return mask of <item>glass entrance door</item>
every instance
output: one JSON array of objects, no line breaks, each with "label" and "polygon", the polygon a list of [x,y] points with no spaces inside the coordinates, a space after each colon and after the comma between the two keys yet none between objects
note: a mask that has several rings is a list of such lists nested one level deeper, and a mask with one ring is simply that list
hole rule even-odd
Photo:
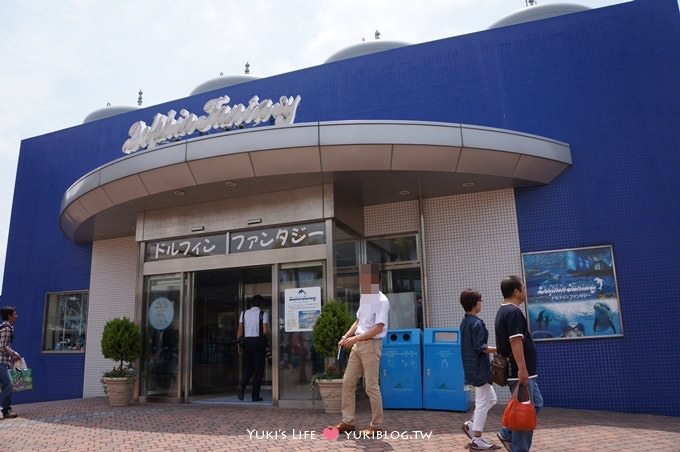
[{"label": "glass entrance door", "polygon": [[141,391],[143,396],[169,398],[175,400],[179,399],[180,332],[182,304],[182,274],[171,274],[145,277],[145,281],[143,309],[143,353]]},{"label": "glass entrance door", "polygon": [[323,358],[316,354],[312,346],[312,330],[303,324],[288,331],[286,317],[297,313],[287,311],[286,300],[286,290],[314,292],[318,290],[323,298],[326,293],[325,275],[323,262],[309,262],[307,263],[281,264],[278,273],[278,308],[279,378],[279,400],[293,401],[298,400],[309,401],[309,382],[313,374],[324,369]]},{"label": "glass entrance door", "polygon": [[236,343],[236,334],[238,322],[238,314],[241,308],[240,275],[238,270],[213,270],[194,273],[192,358],[191,373],[191,395],[195,396],[219,394],[231,391],[236,386],[238,379],[238,357]]},{"label": "glass entrance door", "polygon": [[[192,337],[192,352],[190,360],[190,396],[197,399],[214,398],[226,401],[237,401],[236,390],[242,374],[241,357],[237,349],[237,331],[240,314],[250,307],[249,303],[254,295],[262,295],[266,303],[261,307],[271,315],[272,266],[249,268],[208,270],[195,273],[191,300],[193,313],[191,325]],[[271,402],[271,366],[268,362],[262,384],[262,396]]]}]

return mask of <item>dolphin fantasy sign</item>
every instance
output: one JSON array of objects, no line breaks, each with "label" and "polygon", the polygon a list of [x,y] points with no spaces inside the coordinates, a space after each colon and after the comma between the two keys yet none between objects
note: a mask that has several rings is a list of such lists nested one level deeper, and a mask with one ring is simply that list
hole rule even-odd
[{"label": "dolphin fantasy sign", "polygon": [[269,99],[260,100],[258,96],[253,96],[249,101],[248,105],[237,104],[232,107],[228,105],[230,99],[227,95],[207,101],[204,106],[204,111],[207,115],[198,116],[184,109],[180,110],[178,119],[176,110],[170,110],[167,115],[156,114],[150,127],[143,121],[137,121],[130,128],[128,133],[129,137],[123,145],[122,150],[126,155],[141,149],[154,149],[158,144],[168,140],[178,139],[196,132],[207,132],[212,129],[226,129],[252,123],[256,125],[267,122],[273,117],[275,125],[290,124],[294,122],[296,111],[301,99],[299,95],[292,97],[281,96],[278,103],[274,103]]},{"label": "dolphin fantasy sign", "polygon": [[612,246],[600,246],[528,253],[522,255],[527,295],[527,312],[530,329],[534,340],[542,340],[588,338],[623,335]]}]

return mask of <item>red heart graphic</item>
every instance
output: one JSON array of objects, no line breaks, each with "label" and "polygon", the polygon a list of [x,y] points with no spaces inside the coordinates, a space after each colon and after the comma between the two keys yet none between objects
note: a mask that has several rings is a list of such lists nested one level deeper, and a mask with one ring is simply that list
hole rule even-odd
[{"label": "red heart graphic", "polygon": [[335,440],[338,436],[340,431],[336,428],[325,428],[323,431],[323,435],[330,440]]}]

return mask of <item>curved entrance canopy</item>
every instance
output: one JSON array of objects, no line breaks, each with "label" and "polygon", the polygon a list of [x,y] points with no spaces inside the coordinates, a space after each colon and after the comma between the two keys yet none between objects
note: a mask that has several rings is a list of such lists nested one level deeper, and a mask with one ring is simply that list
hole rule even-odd
[{"label": "curved entrance canopy", "polygon": [[66,235],[77,243],[134,235],[137,212],[284,190],[327,183],[332,183],[356,197],[364,205],[500,189],[548,184],[572,164],[569,144],[550,139],[509,130],[449,123],[400,121],[339,121],[252,128],[199,137],[128,155],[95,169],[78,180],[63,195],[60,213],[61,228]]}]

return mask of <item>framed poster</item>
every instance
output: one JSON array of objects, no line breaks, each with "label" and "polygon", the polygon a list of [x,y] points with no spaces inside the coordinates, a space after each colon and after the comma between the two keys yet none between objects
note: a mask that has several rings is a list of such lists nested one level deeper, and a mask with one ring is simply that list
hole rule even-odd
[{"label": "framed poster", "polygon": [[321,287],[309,287],[305,288],[301,288],[285,289],[284,293],[285,325],[285,331],[289,332],[312,331],[317,318],[320,314],[321,306]]},{"label": "framed poster", "polygon": [[591,247],[528,253],[522,253],[523,272],[527,290],[527,316],[531,333],[534,340],[547,340],[576,339],[617,336],[623,336],[620,308],[613,255],[612,246]]}]

